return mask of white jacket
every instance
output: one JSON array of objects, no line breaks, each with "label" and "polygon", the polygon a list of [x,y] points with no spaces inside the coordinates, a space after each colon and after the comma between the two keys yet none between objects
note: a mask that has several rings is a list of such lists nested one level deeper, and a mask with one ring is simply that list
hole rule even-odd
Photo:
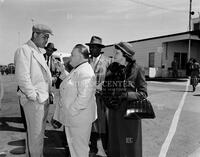
[{"label": "white jacket", "polygon": [[95,95],[95,91],[96,81],[94,72],[91,66],[88,62],[87,62],[80,65],[74,70],[69,74],[67,76],[63,81],[60,86],[59,102],[56,107],[55,113],[54,114],[54,118],[66,126],[78,126],[91,123],[96,119],[97,111]]},{"label": "white jacket", "polygon": [[20,89],[18,93],[22,99],[21,103],[24,104],[23,102],[28,100],[37,101],[40,103],[42,103],[48,99],[49,95],[49,91],[52,83],[50,70],[49,69],[46,63],[42,53],[30,39],[28,42],[16,50],[15,54],[14,61],[16,67],[15,71],[15,75],[18,85]]}]

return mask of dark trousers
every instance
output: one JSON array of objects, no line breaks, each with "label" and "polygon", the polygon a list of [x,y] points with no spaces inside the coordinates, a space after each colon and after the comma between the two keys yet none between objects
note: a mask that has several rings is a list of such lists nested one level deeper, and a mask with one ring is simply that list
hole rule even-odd
[{"label": "dark trousers", "polygon": [[108,151],[109,157],[142,157],[142,127],[141,120],[133,119],[128,119],[128,120],[124,118],[124,108],[125,104],[122,104],[119,110],[114,110],[110,109],[109,112],[109,126],[108,124],[109,130],[109,142]]},{"label": "dark trousers", "polygon": [[19,101],[20,108],[21,118],[22,122],[24,126],[25,132],[27,131],[27,127],[25,115],[24,110],[20,102],[20,99]]},{"label": "dark trousers", "polygon": [[62,136],[62,143],[65,148],[68,147],[67,139],[66,136],[65,127],[63,127]]},{"label": "dark trousers", "polygon": [[107,142],[108,139],[106,134],[101,134],[94,132],[92,132],[90,138],[90,144],[89,148],[90,146],[90,151],[91,153],[95,153],[95,155],[98,151],[97,144],[98,139],[101,139],[102,140],[102,144],[105,151],[105,153],[107,149],[107,145],[108,141]]}]

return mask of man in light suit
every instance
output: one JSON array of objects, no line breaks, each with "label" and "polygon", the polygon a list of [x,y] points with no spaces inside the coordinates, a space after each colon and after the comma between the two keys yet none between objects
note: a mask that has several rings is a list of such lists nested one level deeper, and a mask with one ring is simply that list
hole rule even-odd
[{"label": "man in light suit", "polygon": [[45,61],[43,54],[39,48],[44,48],[48,41],[49,35],[52,34],[52,30],[48,26],[40,24],[32,26],[32,36],[30,40],[16,50],[14,60],[16,68],[15,73],[17,83],[19,87],[18,94],[20,103],[23,107],[27,124],[27,128],[26,151],[26,157],[43,157],[43,139],[45,127],[46,120],[48,112],[49,104],[48,100],[50,91],[51,83],[52,85],[51,75],[50,71]]},{"label": "man in light suit", "polygon": [[92,131],[90,139],[91,144],[90,145],[90,157],[94,157],[97,155],[102,156],[106,156],[105,150],[107,149],[107,134],[106,112],[106,108],[104,102],[102,98],[102,84],[104,81],[106,72],[109,65],[111,61],[111,59],[105,56],[101,50],[101,49],[105,47],[102,43],[102,39],[100,37],[96,36],[92,36],[90,43],[85,44],[89,46],[91,56],[90,63],[93,69],[96,76],[97,85],[96,94],[96,98],[97,108],[98,118],[93,124]]},{"label": "man in light suit", "polygon": [[[91,130],[92,124],[95,120],[97,116],[96,109],[95,91],[96,81],[94,72],[90,64],[88,63],[89,53],[86,47],[81,44],[78,44],[73,48],[70,63],[73,67],[73,69],[64,79],[60,85],[60,93],[59,102],[56,108],[54,115],[54,119],[62,123],[65,127],[68,144],[70,151],[71,157],[89,157],[89,141]],[[61,79],[65,75],[64,68],[60,68],[61,70]]]}]

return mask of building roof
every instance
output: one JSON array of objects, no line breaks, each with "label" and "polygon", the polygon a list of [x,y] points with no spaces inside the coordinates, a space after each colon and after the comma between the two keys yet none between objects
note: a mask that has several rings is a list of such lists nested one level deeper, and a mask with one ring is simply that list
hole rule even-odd
[{"label": "building roof", "polygon": [[[141,42],[142,41],[150,40],[162,38],[170,37],[182,35],[188,35],[186,34],[190,35],[188,34],[195,35],[199,36],[200,39],[200,31],[186,31],[188,32],[183,32],[179,33],[166,35],[154,37],[142,39],[130,41],[126,41],[129,43]],[[106,47],[109,47],[115,45],[113,44],[109,45],[104,46]]]}]

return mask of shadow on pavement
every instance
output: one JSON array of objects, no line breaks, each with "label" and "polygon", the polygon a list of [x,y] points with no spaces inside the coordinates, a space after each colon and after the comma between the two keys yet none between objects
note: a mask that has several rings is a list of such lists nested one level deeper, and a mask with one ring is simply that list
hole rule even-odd
[{"label": "shadow on pavement", "polygon": [[170,91],[179,92],[194,92],[192,91],[180,90],[172,90]]},{"label": "shadow on pavement", "polygon": [[18,147],[13,149],[9,152],[12,154],[17,155],[25,154],[25,147]]},{"label": "shadow on pavement", "polygon": [[61,157],[65,157],[69,155],[69,150],[67,146],[66,138],[63,131],[51,130],[46,130],[45,132],[45,136],[48,138],[45,138],[44,143],[44,156],[47,157],[53,157],[57,156]]},{"label": "shadow on pavement", "polygon": [[8,142],[8,145],[15,146],[21,146],[16,148],[15,148],[10,151],[10,153],[16,155],[25,154],[25,139],[21,139],[21,140],[12,141]]},{"label": "shadow on pavement", "polygon": [[12,131],[21,132],[25,132],[24,128],[20,128],[11,126],[7,123],[9,122],[20,123],[22,123],[22,121],[20,117],[1,117],[0,120],[0,131]]},{"label": "shadow on pavement", "polygon": [[8,142],[8,145],[15,146],[25,146],[25,139],[20,139],[22,140],[19,140]]},{"label": "shadow on pavement", "polygon": [[6,157],[8,155],[4,154],[0,154],[0,157]]},{"label": "shadow on pavement", "polygon": [[[52,130],[46,130],[45,133],[46,138],[44,140],[44,157],[54,157],[56,156],[61,157],[65,157],[69,155],[69,150],[67,146],[66,145],[65,136],[62,131]],[[25,140],[23,139],[20,140],[8,142],[8,145],[17,146],[21,146],[16,148],[15,148],[10,151],[10,153],[16,155],[25,154]]]},{"label": "shadow on pavement", "polygon": [[0,117],[0,122],[11,122],[18,123],[22,123],[21,117]]},{"label": "shadow on pavement", "polygon": [[200,96],[200,94],[195,94],[192,96]]},{"label": "shadow on pavement", "polygon": [[166,82],[186,82],[187,80],[187,78],[166,78],[160,77],[162,78],[156,77],[158,78],[146,78],[147,81],[153,81]]}]

